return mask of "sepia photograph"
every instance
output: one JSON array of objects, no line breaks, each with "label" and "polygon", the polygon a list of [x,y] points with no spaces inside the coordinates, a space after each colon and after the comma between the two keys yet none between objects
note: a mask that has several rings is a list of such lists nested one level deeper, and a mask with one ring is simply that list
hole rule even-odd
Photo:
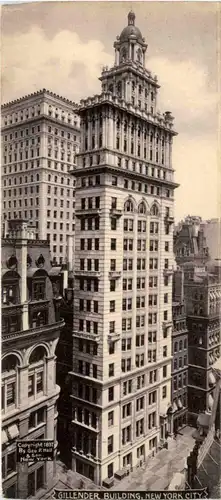
[{"label": "sepia photograph", "polygon": [[54,1],[1,2],[1,381],[1,496],[8,499],[113,500],[173,500],[221,497],[220,393],[221,389],[221,136],[220,132],[221,100],[221,3],[210,1]]}]

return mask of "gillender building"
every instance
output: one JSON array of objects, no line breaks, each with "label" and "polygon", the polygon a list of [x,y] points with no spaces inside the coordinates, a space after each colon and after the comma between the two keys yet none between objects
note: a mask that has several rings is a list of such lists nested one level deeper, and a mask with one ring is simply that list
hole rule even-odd
[{"label": "gillender building", "polygon": [[[8,223],[8,232],[6,238],[2,239],[2,251],[1,255],[2,265],[1,273],[2,287],[2,389],[1,397],[2,407],[2,480],[3,495],[7,498],[25,498],[29,497],[38,498],[45,497],[45,492],[53,486],[55,477],[55,464],[57,445],[57,405],[60,389],[56,383],[56,361],[55,350],[64,321],[59,319],[59,293],[58,280],[56,274],[58,268],[52,268],[50,263],[49,242],[35,239],[35,231],[26,221],[18,219],[11,219]],[[54,440],[54,460],[49,462],[17,463],[16,446],[17,440],[44,440]]]},{"label": "gillender building", "polygon": [[140,31],[135,25],[135,15],[131,11],[128,16],[128,24],[114,44],[115,54],[115,65],[110,69],[104,68],[100,77],[102,93],[81,101],[79,109],[81,121],[81,148],[77,158],[77,166],[73,173],[76,178],[76,197],[75,280],[72,389],[73,412],[72,419],[72,469],[88,477],[96,483],[108,486],[142,463],[164,445],[170,430],[171,384],[172,279],[174,259],[173,255],[174,191],[176,187],[172,165],[173,118],[168,111],[162,114],[157,111],[158,81],[145,66],[147,45]]}]

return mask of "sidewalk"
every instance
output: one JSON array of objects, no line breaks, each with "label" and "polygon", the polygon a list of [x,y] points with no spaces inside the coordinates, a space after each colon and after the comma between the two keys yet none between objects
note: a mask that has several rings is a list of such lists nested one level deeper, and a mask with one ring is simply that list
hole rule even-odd
[{"label": "sidewalk", "polygon": [[127,491],[130,490],[138,491],[147,490],[151,491],[158,490],[164,490],[169,484],[173,476],[177,472],[182,472],[185,466],[186,460],[196,441],[192,438],[193,428],[188,426],[181,430],[181,434],[177,435],[176,440],[171,438],[172,439],[168,442],[169,450],[164,449],[160,451],[145,465],[136,470],[122,480],[116,483],[111,490]]}]

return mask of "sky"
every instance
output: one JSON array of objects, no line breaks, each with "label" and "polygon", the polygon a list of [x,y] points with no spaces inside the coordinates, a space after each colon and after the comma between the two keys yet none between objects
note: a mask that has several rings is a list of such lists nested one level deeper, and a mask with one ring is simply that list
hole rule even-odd
[{"label": "sky", "polygon": [[156,74],[160,85],[158,100],[159,112],[170,110],[175,118],[175,128],[179,135],[174,138],[173,153],[173,167],[175,171],[175,179],[180,185],[175,194],[175,218],[179,220],[189,214],[200,215],[204,219],[220,216],[221,207],[220,198],[221,175],[218,168],[220,157],[220,150],[218,142],[218,93],[220,83],[219,70],[221,31],[221,2],[160,2],[156,1],[132,2],[63,2],[55,1],[11,4],[2,6],[2,99],[3,103],[44,88],[77,102],[81,99],[101,92],[99,77],[104,65],[112,66],[114,62],[113,42],[127,24],[127,14],[132,7],[136,15],[135,23],[140,29],[148,44],[146,66],[152,72]]}]

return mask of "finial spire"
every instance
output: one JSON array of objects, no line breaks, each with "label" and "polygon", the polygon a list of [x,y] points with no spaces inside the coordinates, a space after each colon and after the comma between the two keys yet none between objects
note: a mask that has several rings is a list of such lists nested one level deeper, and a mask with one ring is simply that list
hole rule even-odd
[{"label": "finial spire", "polygon": [[128,15],[128,26],[131,25],[135,25],[135,15],[133,11],[131,10]]}]

